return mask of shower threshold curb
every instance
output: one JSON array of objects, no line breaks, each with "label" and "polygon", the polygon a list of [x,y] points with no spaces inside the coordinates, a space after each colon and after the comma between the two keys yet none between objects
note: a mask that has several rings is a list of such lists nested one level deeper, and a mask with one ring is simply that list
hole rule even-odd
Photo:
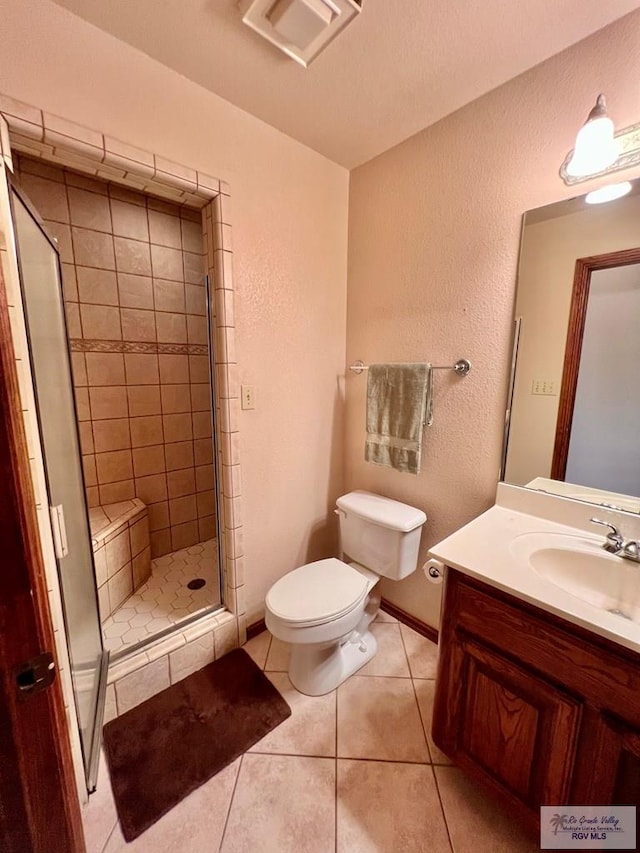
[{"label": "shower threshold curb", "polygon": [[212,614],[208,614],[181,629],[179,625],[174,632],[146,645],[144,649],[132,653],[110,664],[107,680],[107,684],[111,684],[152,662],[211,632],[215,633],[228,625],[234,624],[238,618],[228,611],[224,610]]}]

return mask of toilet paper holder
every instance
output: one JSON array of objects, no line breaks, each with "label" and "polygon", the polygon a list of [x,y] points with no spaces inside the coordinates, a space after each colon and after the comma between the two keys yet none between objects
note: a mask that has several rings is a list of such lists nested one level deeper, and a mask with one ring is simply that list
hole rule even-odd
[{"label": "toilet paper holder", "polygon": [[422,567],[424,575],[429,582],[439,584],[443,582],[445,575],[445,565],[441,561],[434,559],[429,559]]}]

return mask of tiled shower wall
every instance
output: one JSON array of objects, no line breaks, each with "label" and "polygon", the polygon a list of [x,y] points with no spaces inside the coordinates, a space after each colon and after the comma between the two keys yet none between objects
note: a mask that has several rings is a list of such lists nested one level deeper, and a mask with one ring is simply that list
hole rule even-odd
[{"label": "tiled shower wall", "polygon": [[88,502],[91,507],[139,497],[149,508],[152,556],[158,556],[216,536],[206,291],[204,273],[201,215],[198,211],[164,202],[106,182],[26,158],[16,158],[19,181],[58,242],[63,268],[63,283],[72,356]]}]

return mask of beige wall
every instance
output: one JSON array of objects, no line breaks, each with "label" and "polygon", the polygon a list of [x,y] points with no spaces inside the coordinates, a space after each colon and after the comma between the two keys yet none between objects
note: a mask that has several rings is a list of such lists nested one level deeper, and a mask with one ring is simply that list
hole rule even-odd
[{"label": "beige wall", "polygon": [[[523,317],[520,338],[507,463],[505,478],[508,483],[525,484],[536,477],[550,477],[569,315],[576,259],[640,246],[640,196],[632,195],[611,204],[584,207],[574,213],[538,222],[528,223],[524,231],[518,278],[516,314]],[[557,393],[553,396],[532,395],[533,379],[555,380]]]},{"label": "beige wall", "polygon": [[232,193],[237,342],[241,381],[257,386],[257,408],[240,414],[248,620],[261,617],[265,592],[276,578],[307,559],[332,554],[336,543],[333,523],[327,528],[328,508],[342,489],[342,401],[336,378],[344,370],[348,177],[347,171],[46,0],[24,3],[1,0],[0,91],[140,147],[229,181]]},{"label": "beige wall", "polygon": [[[473,362],[473,370],[465,380],[440,372],[435,379],[435,424],[427,431],[422,474],[413,477],[363,462],[365,377],[349,377],[347,383],[346,486],[373,489],[424,509],[429,517],[422,538],[422,559],[429,547],[493,503],[500,461],[521,216],[527,210],[577,193],[562,184],[557,171],[598,91],[607,92],[611,112],[620,128],[640,119],[637,82],[640,71],[640,13],[635,13],[499,88],[351,173],[347,360],[375,361],[428,360],[445,365],[464,355]],[[420,572],[399,584],[385,583],[382,592],[399,606],[434,625],[438,622],[441,587],[426,584]]]}]

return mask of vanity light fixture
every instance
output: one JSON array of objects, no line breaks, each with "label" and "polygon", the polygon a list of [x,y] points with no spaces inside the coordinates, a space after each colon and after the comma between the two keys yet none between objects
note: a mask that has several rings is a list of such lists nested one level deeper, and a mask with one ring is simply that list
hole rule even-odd
[{"label": "vanity light fixture", "polygon": [[607,114],[605,96],[601,93],[597,98],[595,105],[589,114],[585,123],[577,134],[574,150],[571,158],[566,167],[567,175],[575,177],[582,177],[603,171],[615,162],[619,153],[618,145],[614,137],[614,127],[613,122]]},{"label": "vanity light fixture", "polygon": [[616,132],[612,121],[607,114],[604,94],[600,94],[585,123],[578,133],[574,149],[568,153],[560,168],[560,175],[566,185],[572,185],[615,172],[640,165],[640,122]]},{"label": "vanity light fixture", "polygon": [[628,181],[606,185],[585,195],[585,202],[588,204],[596,204],[608,202],[622,197],[630,192],[632,188],[632,184]]},{"label": "vanity light fixture", "polygon": [[238,4],[243,14],[242,21],[252,29],[299,64],[305,67],[351,22],[355,19],[361,10],[362,0],[239,0]]}]

